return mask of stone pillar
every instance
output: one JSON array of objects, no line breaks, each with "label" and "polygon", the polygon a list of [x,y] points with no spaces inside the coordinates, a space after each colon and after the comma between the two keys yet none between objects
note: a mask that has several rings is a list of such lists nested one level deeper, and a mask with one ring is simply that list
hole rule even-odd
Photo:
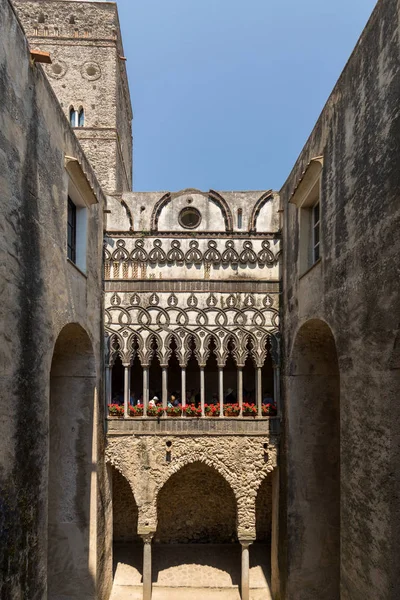
[{"label": "stone pillar", "polygon": [[205,370],[204,366],[200,366],[200,390],[201,408],[201,412],[203,417],[205,414],[204,410],[205,411],[204,407],[205,403]]},{"label": "stone pillar", "polygon": [[143,368],[143,401],[144,409],[143,413],[145,417],[147,414],[147,409],[149,401],[149,365],[145,365],[141,368]]},{"label": "stone pillar", "polygon": [[257,408],[257,412],[259,417],[263,416],[262,415],[262,371],[261,367],[257,367],[256,370],[256,386]]},{"label": "stone pillar", "polygon": [[[181,401],[182,407],[186,407],[186,367],[182,365],[181,370]],[[182,411],[182,416],[184,416],[184,411]]]},{"label": "stone pillar", "polygon": [[239,404],[240,410],[240,416],[242,416],[243,394],[243,367],[238,365],[237,370],[237,399]]},{"label": "stone pillar", "polygon": [[144,541],[143,554],[143,600],[151,600],[152,592],[152,548],[151,544],[153,535],[153,532],[148,534],[142,535],[143,543]]},{"label": "stone pillar", "polygon": [[162,366],[162,402],[163,408],[167,408],[168,396],[168,367],[166,366]]},{"label": "stone pillar", "polygon": [[271,543],[271,589],[273,598],[277,598],[279,595],[280,587],[279,564],[279,471],[277,466],[272,473],[267,476],[272,477],[272,520]]},{"label": "stone pillar", "polygon": [[130,374],[131,369],[130,364],[124,364],[124,418],[128,417],[128,411],[130,396],[130,378],[131,372]]},{"label": "stone pillar", "polygon": [[239,540],[241,544],[241,600],[249,600],[250,596],[249,566],[250,565],[249,554],[249,547],[253,540]]},{"label": "stone pillar", "polygon": [[224,379],[223,374],[224,376],[223,370],[223,366],[219,366],[218,368],[219,378],[219,397],[220,413],[220,417],[223,417],[223,413],[224,393]]}]

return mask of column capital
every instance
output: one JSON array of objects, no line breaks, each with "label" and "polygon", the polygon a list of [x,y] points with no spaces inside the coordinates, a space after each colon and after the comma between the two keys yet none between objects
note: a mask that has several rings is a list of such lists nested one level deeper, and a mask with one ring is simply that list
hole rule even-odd
[{"label": "column capital", "polygon": [[253,538],[239,538],[239,542],[242,546],[243,547],[248,547],[253,543],[255,542],[255,539]]},{"label": "column capital", "polygon": [[155,532],[147,532],[149,533],[141,534],[140,535],[144,543],[151,543],[153,538],[155,534]]},{"label": "column capital", "polygon": [[131,367],[131,363],[129,361],[128,363],[124,362],[122,363],[123,367],[127,368]]}]

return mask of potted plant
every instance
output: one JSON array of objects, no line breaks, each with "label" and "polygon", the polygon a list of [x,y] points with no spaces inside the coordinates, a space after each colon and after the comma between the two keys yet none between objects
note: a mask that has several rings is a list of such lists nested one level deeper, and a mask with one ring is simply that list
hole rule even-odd
[{"label": "potted plant", "polygon": [[209,417],[216,417],[220,416],[220,409],[219,405],[211,404],[210,405],[206,404],[205,405],[205,415]]},{"label": "potted plant", "polygon": [[176,406],[167,407],[165,410],[167,416],[172,417],[180,417],[182,414],[182,407],[180,404]]},{"label": "potted plant", "polygon": [[129,415],[132,417],[142,417],[143,415],[143,404],[136,404],[138,405],[130,406],[129,407]]},{"label": "potted plant", "polygon": [[224,405],[224,416],[231,417],[237,417],[240,413],[240,408],[238,403],[229,403]]},{"label": "potted plant", "polygon": [[245,402],[242,406],[242,412],[243,416],[249,416],[256,417],[258,413],[257,408],[254,403],[249,403]]},{"label": "potted plant", "polygon": [[154,405],[156,406],[148,406],[147,409],[147,416],[150,416],[160,418],[163,414],[164,410],[162,406],[158,405]]},{"label": "potted plant", "polygon": [[276,416],[277,414],[277,408],[275,404],[270,403],[268,404],[263,404],[262,407],[262,416]]},{"label": "potted plant", "polygon": [[201,407],[196,407],[195,404],[189,404],[184,407],[184,414],[189,417],[201,417],[202,414]]},{"label": "potted plant", "polygon": [[123,417],[124,415],[124,407],[125,406],[113,403],[108,405],[108,407],[109,415],[113,417]]}]

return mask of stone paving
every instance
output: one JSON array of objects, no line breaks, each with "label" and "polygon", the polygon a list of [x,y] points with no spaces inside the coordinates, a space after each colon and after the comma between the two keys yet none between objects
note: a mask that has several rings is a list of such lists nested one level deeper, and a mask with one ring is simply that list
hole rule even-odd
[{"label": "stone paving", "polygon": [[[215,600],[240,600],[241,549],[239,544],[210,545],[206,544],[168,545],[153,545],[153,600]],[[141,582],[142,560],[142,546],[138,544],[114,544],[114,585],[111,600],[141,600],[142,595]],[[256,544],[250,547],[250,576],[251,600],[270,600],[269,544]]]}]

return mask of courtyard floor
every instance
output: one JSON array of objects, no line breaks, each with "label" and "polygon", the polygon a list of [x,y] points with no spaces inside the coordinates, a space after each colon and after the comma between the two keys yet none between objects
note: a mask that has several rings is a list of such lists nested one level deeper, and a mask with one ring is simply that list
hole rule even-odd
[{"label": "courtyard floor", "polygon": [[[240,600],[241,549],[239,544],[217,545],[198,544],[170,545],[159,545],[153,544],[153,600]],[[114,584],[111,600],[141,600],[142,596],[141,576],[142,566],[142,546],[138,544],[114,544]],[[270,549],[268,544],[255,544],[250,547],[250,576],[251,600],[271,600],[270,587]]]}]

